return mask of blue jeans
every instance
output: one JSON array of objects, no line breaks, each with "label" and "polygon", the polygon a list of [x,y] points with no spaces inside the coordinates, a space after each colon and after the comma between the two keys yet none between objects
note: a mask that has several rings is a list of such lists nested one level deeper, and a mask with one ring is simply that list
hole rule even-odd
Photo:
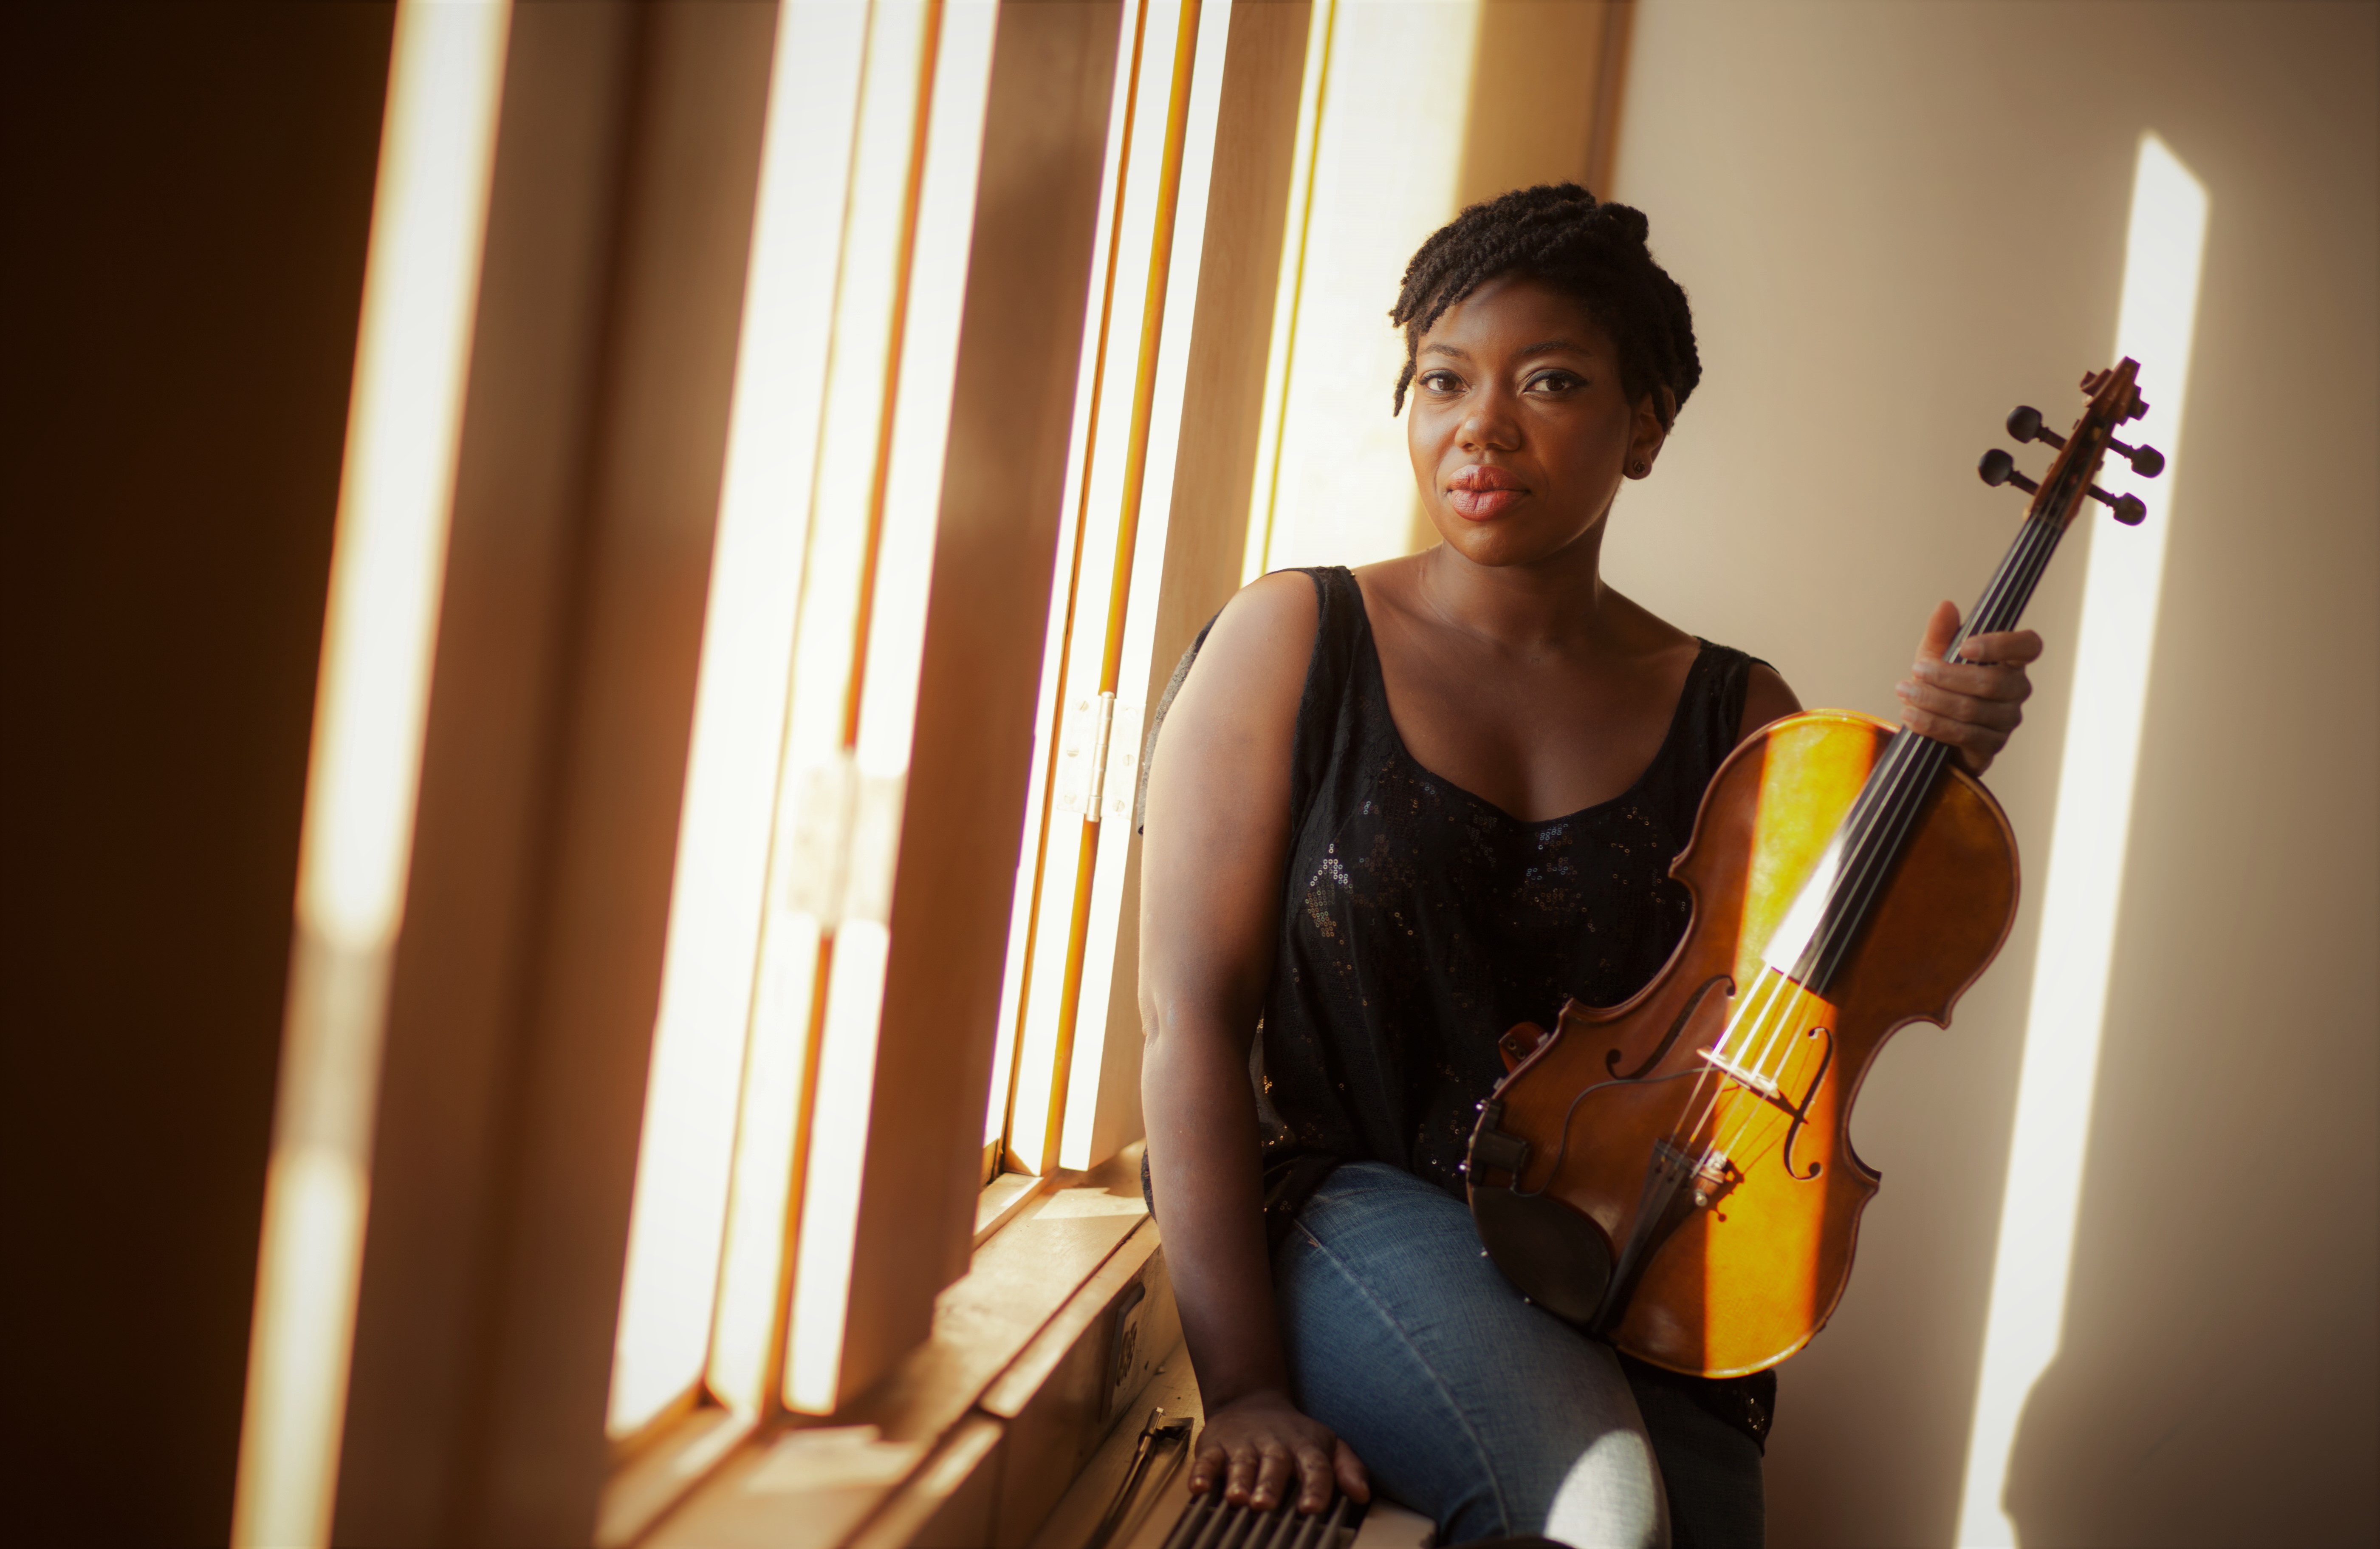
[{"label": "blue jeans", "polygon": [[1634,1391],[1610,1349],[1524,1300],[1482,1252],[1466,1206],[1447,1193],[1391,1165],[1364,1162],[1336,1168],[1300,1214],[1275,1262],[1276,1299],[1299,1404],[1349,1443],[1382,1493],[1437,1519],[1442,1543],[1536,1532],[1585,1549],[1612,1545],[1720,1549],[1763,1542],[1761,1453],[1751,1440],[1680,1392],[1649,1383]]}]

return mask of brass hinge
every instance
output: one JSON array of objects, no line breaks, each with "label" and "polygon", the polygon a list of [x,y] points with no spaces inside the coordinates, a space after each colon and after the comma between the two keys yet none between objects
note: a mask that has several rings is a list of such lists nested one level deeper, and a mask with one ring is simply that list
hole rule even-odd
[{"label": "brass hinge", "polygon": [[822,762],[787,773],[787,794],[791,799],[790,823],[780,819],[781,871],[785,909],[814,917],[828,931],[847,920],[888,921],[906,780],[862,773],[850,750],[837,749]]},{"label": "brass hinge", "polygon": [[1136,791],[1140,714],[1137,707],[1123,701],[1111,691],[1080,697],[1069,703],[1062,726],[1055,809],[1058,814],[1097,823],[1108,818],[1129,817]]}]

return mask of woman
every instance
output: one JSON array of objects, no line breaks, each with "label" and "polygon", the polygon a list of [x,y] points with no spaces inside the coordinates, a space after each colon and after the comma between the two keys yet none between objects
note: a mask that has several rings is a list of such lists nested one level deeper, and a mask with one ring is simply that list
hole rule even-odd
[{"label": "woman", "polygon": [[[1550,1022],[1564,997],[1616,1005],[1655,975],[1686,926],[1686,896],[1668,876],[1712,772],[1741,737],[1800,706],[1773,668],[1666,623],[1604,584],[1597,560],[1622,481],[1647,477],[1700,372],[1685,296],[1648,255],[1644,215],[1568,185],[1519,191],[1466,211],[1416,253],[1391,318],[1406,331],[1409,454],[1439,546],[1361,569],[1269,574],[1235,596],[1184,662],[1148,769],[1142,881],[1144,1090],[1152,1197],[1207,1412],[1189,1482],[1268,1508],[1290,1492],[1305,1511],[1379,1486],[1439,1521],[1442,1543],[1540,1532],[1569,1544],[1758,1543],[1762,1530],[1760,1453],[1774,1382],[1703,1383],[1641,1367],[1524,1301],[1479,1250],[1458,1177],[1475,1106],[1502,1072],[1493,1043],[1515,1021]],[[2039,640],[2029,631],[1976,638],[1945,664],[1958,610],[1937,607],[1900,693],[1907,726],[1949,743],[1980,773],[2016,726]]]}]

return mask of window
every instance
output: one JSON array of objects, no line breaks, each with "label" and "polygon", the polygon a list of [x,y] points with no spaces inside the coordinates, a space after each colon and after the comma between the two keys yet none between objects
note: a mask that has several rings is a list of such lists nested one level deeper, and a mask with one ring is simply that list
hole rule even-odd
[{"label": "window", "polygon": [[1217,127],[1227,6],[1144,5],[1126,14],[1094,269],[1100,277],[1086,321],[1078,411],[1050,618],[1026,833],[1019,865],[988,1140],[1003,1139],[1008,1166],[1033,1175],[1086,1166],[1137,1136],[1136,1058],[1111,1058],[1137,1045],[1137,1007],[1111,994],[1130,936],[1124,921],[1140,736],[1152,675],[1158,594],[1166,546]]},{"label": "window", "polygon": [[[1287,562],[1394,555],[1416,537],[1397,421],[1342,386],[1350,367],[1392,381],[1399,344],[1378,318],[1402,255],[1453,210],[1477,105],[1423,87],[1494,43],[1477,7],[1250,6],[1141,0],[1121,8],[1097,97],[1097,202],[1083,228],[1059,485],[1050,490],[1048,604],[1007,609],[1039,649],[1011,891],[993,904],[1003,970],[978,1053],[971,1027],[917,1049],[968,1063],[983,1128],[891,1140],[880,1070],[917,1077],[892,1028],[903,954],[943,947],[901,926],[927,846],[916,824],[941,801],[912,762],[925,641],[962,597],[929,586],[963,482],[942,470],[972,401],[954,386],[971,339],[1013,297],[971,265],[970,238],[1004,207],[999,31],[1036,24],[987,4],[882,3],[868,7],[795,4],[783,9],[612,1397],[611,1430],[625,1438],[691,1402],[823,1415],[921,1335],[932,1294],[965,1267],[933,1169],[956,1147],[972,1183],[1088,1168],[1139,1138],[1135,802],[1147,714],[1192,634],[1247,574]],[[872,1211],[922,1240],[870,1255]]]},{"label": "window", "polygon": [[782,14],[729,452],[613,1386],[612,1430],[629,1434],[698,1389],[745,1414],[764,1410],[779,1384],[789,1408],[829,1409],[836,1396],[889,926],[993,31],[991,6],[886,2],[868,7],[792,4]]}]

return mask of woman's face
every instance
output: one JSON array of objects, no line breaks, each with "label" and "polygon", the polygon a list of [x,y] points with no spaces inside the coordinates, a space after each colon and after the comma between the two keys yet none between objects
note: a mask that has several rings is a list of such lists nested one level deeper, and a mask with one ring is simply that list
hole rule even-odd
[{"label": "woman's face", "polygon": [[1624,395],[1612,340],[1581,303],[1534,279],[1508,276],[1492,281],[1450,309],[1421,339],[1407,421],[1412,465],[1431,520],[1447,544],[1475,563],[1499,567],[1527,564],[1559,554],[1597,529],[1632,463],[1648,470],[1665,435],[1650,401],[1632,405]]}]

